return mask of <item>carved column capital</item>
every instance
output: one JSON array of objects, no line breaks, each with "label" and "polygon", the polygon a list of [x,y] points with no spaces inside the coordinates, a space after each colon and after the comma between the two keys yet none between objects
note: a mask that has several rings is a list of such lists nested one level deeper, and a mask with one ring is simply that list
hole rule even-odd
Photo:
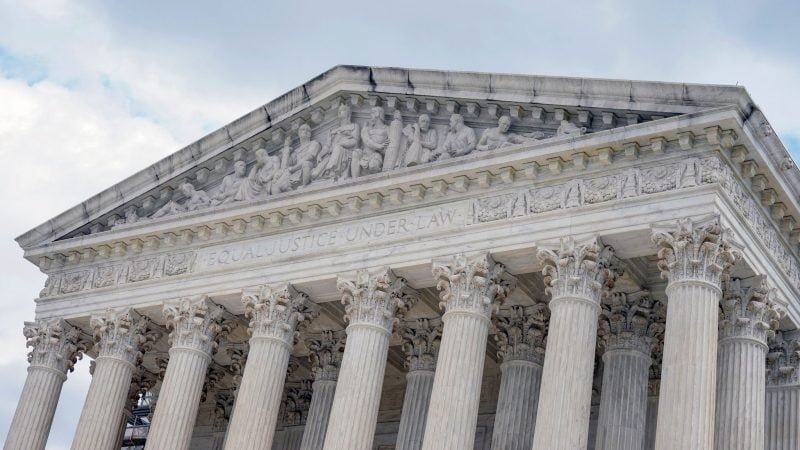
[{"label": "carved column capital", "polygon": [[285,426],[296,426],[305,424],[312,397],[312,383],[308,380],[304,380],[287,386],[285,395],[282,402],[281,409],[281,423]]},{"label": "carved column capital", "polygon": [[300,330],[318,315],[318,309],[305,293],[299,292],[290,284],[277,284],[279,285],[266,286],[245,290],[242,296],[242,302],[245,306],[245,317],[250,318],[249,330],[253,338],[275,339],[283,342],[290,346],[295,342]]},{"label": "carved column capital", "polygon": [[74,369],[74,365],[82,356],[87,347],[87,341],[81,334],[80,330],[61,319],[49,319],[24,323],[23,333],[26,339],[26,346],[32,348],[28,355],[28,361],[31,367],[41,367],[57,371],[64,374]]},{"label": "carved column capital", "polygon": [[690,218],[677,220],[677,225],[653,227],[652,241],[658,246],[659,267],[663,277],[668,278],[670,284],[685,281],[696,281],[709,283],[719,288],[721,282],[730,272],[741,255],[737,245],[731,238],[732,231],[721,226],[717,216],[694,223]]},{"label": "carved column capital", "polygon": [[205,296],[190,298],[185,298],[165,303],[163,310],[166,326],[169,331],[169,342],[172,348],[184,348],[198,351],[211,355],[216,352],[218,345],[218,338],[230,331],[233,325],[229,315],[223,307],[212,302]]},{"label": "carved column capital", "polygon": [[542,271],[547,293],[551,294],[551,299],[564,298],[580,298],[599,305],[602,298],[609,293],[620,273],[620,269],[615,264],[614,249],[609,246],[603,246],[599,239],[593,238],[577,243],[572,237],[562,238],[558,247],[543,248],[538,251],[537,255],[543,267]]},{"label": "carved column capital", "polygon": [[337,286],[342,296],[342,302],[345,306],[345,320],[349,321],[351,325],[370,325],[380,327],[390,333],[393,327],[415,303],[419,299],[416,291],[409,287],[405,279],[395,275],[391,269],[383,268],[374,271],[362,270],[357,271],[354,276],[342,276],[338,278]]},{"label": "carved column capital", "polygon": [[529,307],[513,306],[507,309],[501,309],[493,321],[496,332],[495,339],[498,344],[498,356],[503,362],[516,361],[528,361],[542,365],[544,361],[547,331],[547,324],[550,313],[546,303],[537,303]]},{"label": "carved column capital", "polygon": [[218,389],[215,393],[215,403],[213,415],[212,426],[213,430],[217,432],[226,432],[233,410],[235,398],[235,391],[232,389]]},{"label": "carved column capital", "polygon": [[145,395],[148,391],[152,390],[159,381],[158,375],[147,370],[142,367],[138,367],[133,373],[131,381],[131,384],[128,395],[128,399],[126,407],[129,411],[135,408],[139,402],[141,396]]},{"label": "carved column capital", "polygon": [[405,367],[409,372],[416,371],[435,371],[442,330],[442,320],[437,318],[435,319],[417,319],[416,321],[404,323],[400,329],[399,334],[402,340],[402,348],[406,355]]},{"label": "carved column capital", "polygon": [[766,347],[767,341],[773,337],[783,313],[771,298],[774,293],[774,289],[770,287],[765,276],[757,276],[750,286],[745,286],[741,279],[730,279],[724,284],[723,297],[720,305],[719,336],[720,340],[734,338],[746,338],[755,339]]},{"label": "carved column capital", "polygon": [[241,382],[249,350],[248,342],[243,343],[229,344],[226,350],[230,360],[229,370],[232,375],[232,381],[234,392],[237,392]]},{"label": "carved column capital", "polygon": [[306,339],[306,345],[309,350],[309,359],[314,377],[316,381],[323,380],[336,381],[341,363],[345,345],[346,337],[345,331],[335,332],[325,330],[318,336],[311,336]]},{"label": "carved column capital", "polygon": [[109,308],[102,312],[93,315],[90,320],[95,346],[98,351],[98,357],[115,358],[137,366],[145,352],[150,350],[160,335],[149,318],[140,315],[130,308],[114,309]]},{"label": "carved column capital", "polygon": [[635,350],[649,356],[653,347],[663,335],[665,330],[666,312],[666,305],[652,298],[647,290],[629,294],[618,292],[607,296],[602,303],[599,323],[599,343],[606,351],[615,350]]},{"label": "carved column capital", "polygon": [[437,283],[437,288],[440,292],[440,306],[446,309],[445,315],[454,312],[465,312],[482,315],[488,319],[496,312],[505,299],[516,286],[516,278],[508,272],[503,264],[496,263],[488,252],[476,255],[468,256],[461,254],[446,259],[433,261],[432,268],[433,275]]},{"label": "carved column capital", "polygon": [[778,331],[769,343],[769,351],[767,355],[767,385],[771,386],[800,385],[800,337],[796,332],[791,334]]}]

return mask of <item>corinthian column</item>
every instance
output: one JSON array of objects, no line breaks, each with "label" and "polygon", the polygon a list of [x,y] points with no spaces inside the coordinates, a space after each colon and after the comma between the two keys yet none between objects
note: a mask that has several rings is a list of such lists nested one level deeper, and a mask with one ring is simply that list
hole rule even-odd
[{"label": "corinthian column", "polygon": [[632,294],[614,293],[603,302],[600,325],[601,347],[605,349],[603,356],[604,366],[596,444],[596,450],[641,450],[645,444],[646,424],[648,401],[648,385],[651,361],[651,347],[654,343],[657,335],[664,332],[664,324],[656,322],[658,316],[665,317],[655,311],[664,309],[662,304],[653,301],[646,291]]},{"label": "corinthian column", "polygon": [[549,325],[547,349],[545,356],[533,447],[534,450],[583,449],[587,447],[589,428],[595,350],[596,346],[598,317],[601,299],[613,285],[617,275],[610,267],[610,258],[613,251],[610,247],[602,247],[595,238],[577,245],[572,238],[562,239],[559,250],[543,249],[537,253],[542,264],[546,291],[551,294],[550,307],[551,315]]},{"label": "corinthian column", "polygon": [[766,419],[766,450],[800,449],[800,391],[800,336],[795,332],[791,334],[787,333],[777,332],[775,337],[769,343],[769,351],[767,358]]},{"label": "corinthian column", "polygon": [[72,370],[75,362],[85,349],[85,344],[80,337],[80,331],[61,319],[52,319],[25,323],[23,333],[27,340],[27,346],[33,348],[28,355],[29,368],[27,377],[6,439],[4,450],[43,450],[46,444],[66,373]]},{"label": "corinthian column", "polygon": [[396,450],[419,450],[422,446],[426,421],[433,382],[442,328],[442,322],[438,319],[419,319],[414,323],[408,323],[399,331],[403,341],[402,347],[406,354],[407,382],[398,433]]},{"label": "corinthian column", "polygon": [[137,314],[133,309],[125,308],[118,310],[108,309],[102,313],[93,315],[90,320],[98,355],[92,379],[72,444],[72,450],[94,449],[99,450],[111,450],[119,447],[119,427],[120,415],[126,408],[132,383],[132,376],[145,351],[149,349],[159,334],[147,330],[150,320]]},{"label": "corinthian column", "polygon": [[502,373],[492,441],[492,449],[515,450],[530,450],[533,440],[545,350],[545,343],[549,311],[545,303],[538,303],[528,307],[514,306],[507,310],[501,310],[495,320],[496,338],[499,347],[498,356],[502,362],[500,369]]},{"label": "corinthian column", "polygon": [[301,450],[316,450],[322,448],[324,442],[332,407],[345,340],[345,332],[323,331],[320,336],[307,339],[306,346],[310,351],[309,358],[314,376],[311,401],[301,443]]},{"label": "corinthian column", "polygon": [[765,441],[764,427],[765,423],[766,369],[767,342],[773,335],[781,316],[770,298],[771,290],[763,276],[755,280],[750,288],[742,288],[740,280],[731,280],[726,283],[720,316],[719,331],[720,335],[717,362],[717,384],[715,438],[715,449],[720,450],[763,450]]},{"label": "corinthian column", "polygon": [[385,268],[372,272],[362,270],[357,272],[354,277],[339,277],[337,286],[342,295],[342,302],[345,306],[345,318],[350,321],[347,330],[347,340],[324,446],[324,450],[368,450],[372,448],[388,352],[390,337],[393,325],[417,300],[416,293],[408,287],[405,279],[396,277],[390,269]]},{"label": "corinthian column", "polygon": [[298,292],[288,284],[261,287],[254,291],[245,290],[242,300],[245,306],[245,316],[250,319],[249,330],[251,334],[248,359],[237,395],[237,399],[226,437],[225,448],[239,450],[270,448],[273,441],[290,354],[298,328],[308,324],[317,314],[307,296]]},{"label": "corinthian column", "polygon": [[463,255],[433,262],[433,274],[440,292],[441,304],[445,309],[442,337],[423,443],[423,449],[431,450],[456,449],[460,450],[473,448],[474,444],[487,339],[492,315],[516,284],[516,279],[508,273],[503,265],[495,262],[489,254],[480,254],[468,257]]},{"label": "corinthian column", "polygon": [[670,278],[666,290],[668,301],[656,439],[656,450],[679,449],[709,450],[713,447],[714,433],[719,300],[721,296],[720,282],[729,272],[738,257],[738,252],[732,249],[728,235],[716,218],[693,224],[689,219],[678,221],[677,227],[654,230],[653,240],[658,247],[659,265],[663,276]]},{"label": "corinthian column", "polygon": [[207,370],[212,356],[218,345],[218,339],[223,332],[229,331],[230,324],[225,321],[226,311],[203,296],[196,298],[186,298],[165,304],[163,310],[171,345],[169,352],[169,360],[158,398],[158,405],[155,411],[145,447],[148,450],[184,450],[188,449],[196,419]]}]

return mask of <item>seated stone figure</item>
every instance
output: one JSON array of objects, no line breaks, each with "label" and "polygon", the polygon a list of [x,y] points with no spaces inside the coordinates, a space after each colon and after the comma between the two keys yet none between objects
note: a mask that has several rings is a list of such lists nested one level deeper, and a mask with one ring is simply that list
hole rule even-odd
[{"label": "seated stone figure", "polygon": [[309,125],[303,124],[298,128],[299,146],[291,155],[289,171],[296,180],[292,182],[306,187],[312,181],[316,164],[317,158],[321,150],[321,146],[319,142],[311,139],[311,129]]},{"label": "seated stone figure", "polygon": [[529,142],[537,139],[541,139],[544,135],[540,132],[536,132],[526,135],[522,135],[515,133],[509,131],[511,123],[511,118],[506,115],[502,115],[498,121],[498,126],[494,128],[489,128],[484,131],[476,147],[480,151],[487,151],[507,146]]},{"label": "seated stone figure", "polygon": [[352,121],[351,116],[351,109],[347,104],[343,103],[338,107],[339,126],[334,128],[330,132],[330,146],[318,154],[317,159],[317,167],[319,172],[315,173],[315,177],[329,178],[336,180],[345,178],[349,178],[351,170],[351,163],[353,152],[358,148],[360,139],[360,126]]},{"label": "seated stone figure", "polygon": [[426,163],[431,160],[432,152],[436,149],[438,142],[438,138],[437,131],[431,127],[431,122],[429,114],[423,114],[419,116],[417,123],[405,127],[403,131],[408,140],[409,144],[402,162],[402,165],[406,167]]},{"label": "seated stone figure", "polygon": [[362,173],[367,174],[377,173],[381,171],[385,152],[390,142],[389,137],[389,128],[384,121],[384,109],[378,106],[372,108],[370,120],[364,126],[361,131],[362,148],[353,150],[353,158],[351,164],[351,174],[353,178],[359,177]]},{"label": "seated stone figure", "polygon": [[245,201],[255,199],[269,195],[272,191],[272,183],[274,178],[280,169],[280,161],[278,157],[273,156],[269,156],[264,148],[259,148],[256,152],[256,163],[251,169],[246,180],[242,181],[237,192],[234,197],[234,201]]},{"label": "seated stone figure", "polygon": [[471,153],[476,147],[477,141],[475,131],[465,125],[463,117],[459,114],[453,114],[450,118],[449,129],[444,142],[432,155],[432,160],[442,160],[465,155]]},{"label": "seated stone figure", "polygon": [[227,203],[234,201],[234,198],[242,182],[247,178],[246,168],[246,164],[243,160],[239,160],[234,163],[234,173],[224,177],[216,193],[211,199],[211,205],[214,206]]}]

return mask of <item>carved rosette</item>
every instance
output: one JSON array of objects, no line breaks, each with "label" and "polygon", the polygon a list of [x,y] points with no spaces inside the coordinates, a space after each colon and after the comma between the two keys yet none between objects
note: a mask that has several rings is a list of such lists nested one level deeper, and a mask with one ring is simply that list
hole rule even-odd
[{"label": "carved rosette", "polygon": [[315,380],[321,380],[336,381],[341,363],[345,346],[346,334],[342,332],[323,331],[319,337],[311,337],[306,340],[306,345],[309,350],[309,360]]},{"label": "carved rosette", "polygon": [[163,308],[163,313],[167,328],[170,332],[169,337],[169,342],[172,348],[185,348],[199,351],[211,355],[216,352],[218,345],[218,338],[230,331],[233,325],[227,318],[227,314],[224,308],[211,302],[206,296],[186,298],[166,303]]},{"label": "carved rosette", "polygon": [[275,339],[291,346],[303,328],[318,315],[318,311],[307,295],[296,290],[290,284],[280,284],[272,286],[265,286],[252,290],[244,290],[242,297],[242,302],[245,307],[245,317],[250,318],[249,331],[254,339]]},{"label": "carved rosette", "polygon": [[442,330],[442,323],[440,319],[419,319],[414,322],[406,322],[398,332],[402,340],[402,348],[406,355],[405,367],[409,372],[418,371],[435,371]]},{"label": "carved rosette", "polygon": [[23,333],[27,341],[26,346],[31,348],[27,358],[31,367],[41,367],[58,371],[65,374],[74,369],[74,365],[82,356],[87,347],[87,342],[78,329],[74,327],[62,319],[51,319],[24,323]]},{"label": "carved rosette", "polygon": [[666,308],[664,304],[653,299],[646,290],[631,294],[621,293],[613,293],[605,298],[601,307],[598,332],[599,339],[598,343],[605,351],[618,350],[634,350],[650,356],[653,348],[662,337],[665,330]]},{"label": "carved rosette", "polygon": [[663,277],[668,278],[670,284],[685,281],[697,281],[706,282],[718,287],[727,276],[740,256],[740,252],[731,238],[731,231],[722,227],[716,216],[696,223],[689,218],[677,220],[677,225],[666,228],[655,228],[651,239],[658,246],[658,266]]},{"label": "carved rosette", "polygon": [[160,333],[152,329],[152,322],[146,317],[141,316],[132,309],[126,308],[118,310],[107,309],[101,313],[93,315],[90,320],[90,325],[92,329],[96,347],[100,358],[115,358],[136,365],[140,362],[144,353],[152,348],[156,340],[160,337]]},{"label": "carved rosette", "polygon": [[725,283],[722,300],[720,304],[719,329],[719,336],[720,340],[731,338],[752,338],[766,346],[768,340],[773,337],[783,313],[771,298],[775,291],[769,285],[765,276],[758,276],[752,285],[748,287],[743,286],[740,279],[730,279]]},{"label": "carved rosette", "polygon": [[508,272],[503,264],[496,263],[488,252],[476,255],[468,256],[461,254],[442,260],[434,261],[432,267],[433,276],[437,283],[437,288],[440,292],[440,307],[445,308],[446,314],[454,312],[464,312],[476,314],[489,318],[496,312],[516,285],[516,278]]},{"label": "carved rosette", "polygon": [[546,345],[547,325],[550,313],[545,303],[537,303],[529,307],[515,306],[500,311],[494,320],[494,327],[496,331],[495,338],[498,344],[498,358],[504,362],[517,361],[525,361],[543,364]]},{"label": "carved rosette", "polygon": [[615,265],[614,251],[612,247],[602,245],[598,238],[592,238],[584,242],[576,243],[572,237],[561,239],[559,248],[543,248],[538,251],[537,255],[543,267],[544,282],[546,287],[545,291],[551,295],[551,299],[564,298],[581,298],[599,305],[602,299],[612,289],[620,271]]},{"label": "carved rosette", "polygon": [[768,386],[777,386],[796,385],[800,384],[800,339],[797,335],[791,336],[782,332],[778,331],[769,343],[769,351],[767,355],[767,375],[766,377]]},{"label": "carved rosette", "polygon": [[416,302],[418,298],[416,291],[409,287],[405,279],[395,275],[391,269],[382,268],[375,271],[359,270],[354,277],[339,277],[337,286],[342,296],[342,302],[345,306],[345,320],[349,321],[351,325],[370,325],[380,327],[391,333],[393,327]]}]

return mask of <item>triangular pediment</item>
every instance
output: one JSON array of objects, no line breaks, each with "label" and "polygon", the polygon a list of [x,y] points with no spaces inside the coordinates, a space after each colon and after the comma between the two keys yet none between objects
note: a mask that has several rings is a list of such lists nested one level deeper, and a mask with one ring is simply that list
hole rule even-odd
[{"label": "triangular pediment", "polygon": [[411,167],[459,158],[475,152],[492,152],[503,147],[567,139],[723,107],[732,107],[748,113],[753,103],[742,87],[419,70],[338,66],[128,178],[17,238],[23,248],[30,249],[58,240],[135,228],[145,223],[170,222],[195,211],[225,209],[317,189],[325,189],[359,177],[396,172]]}]

